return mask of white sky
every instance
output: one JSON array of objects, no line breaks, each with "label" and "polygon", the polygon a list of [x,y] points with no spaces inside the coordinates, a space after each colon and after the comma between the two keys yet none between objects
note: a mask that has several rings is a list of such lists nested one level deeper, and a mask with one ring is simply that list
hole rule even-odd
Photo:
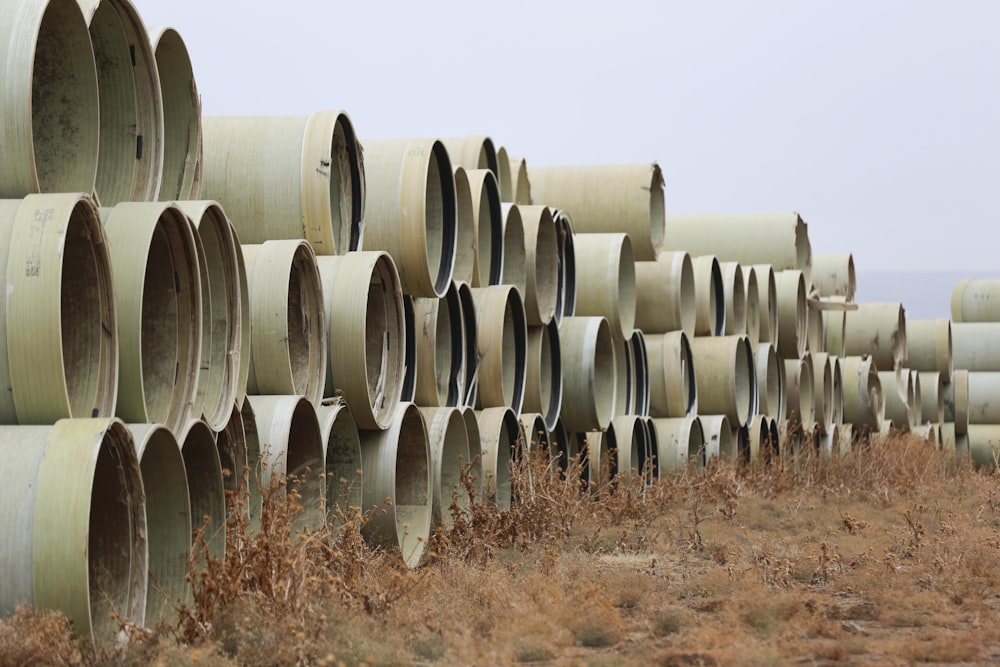
[{"label": "white sky", "polygon": [[147,24],[175,26],[188,44],[206,114],[275,114],[346,108],[360,137],[451,136],[483,132],[532,164],[658,161],[665,172],[667,212],[799,210],[808,223],[814,253],[853,252],[859,273],[872,269],[930,269],[998,270],[1000,231],[1000,0],[696,0],[592,2],[459,1],[375,2],[184,0],[133,0]]}]

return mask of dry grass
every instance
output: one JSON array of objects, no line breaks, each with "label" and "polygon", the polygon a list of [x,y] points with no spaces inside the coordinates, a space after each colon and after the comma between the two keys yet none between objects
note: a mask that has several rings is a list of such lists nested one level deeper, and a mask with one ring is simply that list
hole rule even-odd
[{"label": "dry grass", "polygon": [[254,534],[237,515],[231,525],[234,535],[226,560],[193,567],[194,602],[178,611],[178,623],[134,635],[125,648],[98,657],[74,640],[60,616],[22,611],[0,622],[0,664],[320,665],[385,664],[703,665],[989,663],[1000,657],[1000,576],[1000,496],[993,471],[976,471],[914,438],[899,436],[873,442],[838,461],[808,457],[736,468],[716,463],[644,486],[638,483],[596,496],[580,492],[577,475],[552,476],[544,460],[521,465],[514,476],[520,503],[503,513],[476,502],[466,511],[453,506],[454,527],[433,537],[429,563],[409,572],[393,554],[368,548],[359,533],[366,516],[345,511],[332,529],[296,532],[292,527],[298,509],[293,491],[284,502],[269,500],[260,532]]}]

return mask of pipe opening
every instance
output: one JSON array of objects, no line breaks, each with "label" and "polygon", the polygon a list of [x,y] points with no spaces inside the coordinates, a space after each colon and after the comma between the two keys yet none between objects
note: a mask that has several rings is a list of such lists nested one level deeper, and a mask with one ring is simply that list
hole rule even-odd
[{"label": "pipe opening", "polygon": [[518,206],[512,204],[506,212],[503,227],[503,260],[502,283],[516,286],[521,293],[526,293],[526,264],[525,241],[523,223]]},{"label": "pipe opening", "polygon": [[725,335],[726,319],[725,295],[723,279],[720,266],[717,260],[713,259],[711,267],[710,300],[709,306],[710,310],[710,324],[712,335],[717,336]]},{"label": "pipe opening", "polygon": [[332,408],[324,407],[319,410],[333,410],[337,411],[326,434],[325,461],[326,502],[328,517],[332,520],[336,518],[338,510],[346,510],[351,507],[363,508],[363,494],[361,448],[358,429],[349,410],[343,407]]},{"label": "pipe opening", "polygon": [[435,369],[435,375],[439,405],[445,406],[457,406],[461,404],[463,386],[465,341],[461,335],[463,330],[462,309],[457,289],[452,284],[445,296],[438,301],[435,337],[435,356],[439,367]]},{"label": "pipe opening", "polygon": [[332,220],[333,236],[338,255],[348,250],[357,251],[361,244],[364,209],[364,189],[361,159],[358,153],[358,146],[353,126],[344,114],[338,114],[333,130],[330,149],[329,202]]},{"label": "pipe opening", "polygon": [[471,289],[467,283],[459,283],[457,287],[462,321],[462,339],[464,347],[465,366],[465,373],[462,383],[462,395],[459,405],[471,407],[475,404],[479,363],[477,342],[478,338],[475,303]]},{"label": "pipe opening", "polygon": [[[499,187],[493,174],[486,174],[482,181],[482,191],[479,202],[479,220],[478,242],[480,286],[497,284],[501,283],[504,264],[504,226]],[[485,277],[486,285],[482,282]]]},{"label": "pipe opening", "polygon": [[494,484],[495,494],[495,502],[498,508],[502,510],[510,509],[513,497],[512,466],[519,445],[520,433],[520,426],[516,416],[511,410],[504,410],[497,438],[495,474]]},{"label": "pipe opening", "polygon": [[[238,407],[234,405],[231,410],[231,416],[224,428],[216,434],[216,445],[219,456],[225,491],[231,494],[235,494],[243,487],[244,481],[243,476],[248,464],[247,444],[241,414]],[[227,502],[227,510],[231,511],[235,508],[228,505],[232,503]]]},{"label": "pipe opening", "polygon": [[286,475],[296,477],[299,491],[304,509],[303,514],[319,509],[324,490],[321,476],[324,471],[324,461],[322,449],[322,437],[313,405],[304,399],[297,400],[290,421],[286,447]]},{"label": "pipe opening", "polygon": [[206,424],[200,421],[192,421],[189,425],[182,439],[182,452],[187,478],[193,533],[204,529],[209,555],[214,558],[223,558],[225,553],[226,525],[225,490],[220,459],[213,434]]},{"label": "pipe opening", "polygon": [[167,423],[179,362],[179,326],[190,326],[191,320],[186,318],[182,323],[179,313],[178,293],[175,281],[175,268],[170,239],[163,225],[158,224],[153,234],[148,252],[144,277],[142,302],[141,343],[142,386],[145,397],[146,410],[150,422]]},{"label": "pipe opening", "polygon": [[[473,212],[473,200],[469,178],[465,169],[459,166],[455,166],[453,175],[456,195],[456,245],[453,280],[465,282],[471,281],[477,257],[477,230],[473,228],[476,223]],[[480,202],[480,215],[482,212],[482,202]]]},{"label": "pipe opening", "polygon": [[698,467],[704,467],[706,459],[706,441],[703,429],[702,424],[699,418],[696,417],[689,420],[690,424],[687,441],[687,463],[692,464]]},{"label": "pipe opening", "polygon": [[543,207],[540,212],[536,236],[534,240],[534,296],[537,310],[543,324],[554,316],[558,300],[561,270],[559,262],[560,251],[557,230],[549,207]]},{"label": "pipe opening", "polygon": [[[509,387],[510,401],[509,405],[518,413],[523,403],[524,387],[525,383],[527,358],[526,325],[524,310],[519,293],[516,289],[512,289],[507,292],[507,304],[505,308],[505,314],[504,359],[509,359],[508,354],[507,322],[511,321],[512,327],[511,336],[513,344],[514,362],[513,366],[504,362],[504,394],[507,398]],[[508,370],[512,372],[511,385],[507,385],[508,377]]]},{"label": "pipe opening", "polygon": [[197,186],[196,175],[201,155],[201,135],[200,102],[189,54],[181,37],[175,30],[167,28],[159,36],[155,45],[155,62],[162,92],[164,127],[164,148],[162,182],[159,197],[160,201],[188,200]]},{"label": "pipe opening", "polygon": [[320,315],[324,312],[320,282],[316,264],[307,244],[301,242],[294,253],[289,272],[286,324],[288,354],[293,390],[298,394],[313,396],[317,385],[323,382],[326,370],[321,367],[323,356],[323,319]]},{"label": "pipe opening", "polygon": [[263,472],[261,468],[262,458],[258,428],[255,415],[250,400],[245,400],[240,410],[240,418],[242,422],[247,458],[247,471],[245,475],[240,474],[240,484],[245,484],[247,495],[247,509],[251,522],[251,530],[257,530],[261,518],[263,501],[261,484],[263,479]]},{"label": "pipe opening", "polygon": [[419,528],[430,525],[431,498],[428,486],[429,474],[426,432],[422,416],[416,408],[409,406],[400,418],[396,456],[394,463],[394,495],[397,538],[405,561],[409,564],[415,555],[422,555],[428,535]]},{"label": "pipe opening", "polygon": [[50,0],[39,23],[31,73],[31,137],[38,192],[63,192],[92,191],[98,158],[99,126],[99,113],[104,113],[103,105],[98,106],[98,83],[94,69],[94,49],[77,3],[65,0]]},{"label": "pipe opening", "polygon": [[562,211],[558,211],[553,214],[557,225],[559,241],[559,260],[560,266],[558,296],[556,315],[557,322],[561,322],[562,317],[574,316],[576,301],[576,270],[574,236],[571,221],[568,215]]},{"label": "pipe opening", "polygon": [[690,343],[687,335],[681,335],[679,344],[680,360],[680,365],[682,380],[682,394],[685,405],[684,416],[693,415],[697,410],[697,388],[696,375]]},{"label": "pipe opening", "polygon": [[629,344],[631,349],[632,373],[633,383],[635,388],[633,408],[636,415],[647,416],[649,411],[649,368],[644,335],[640,329],[635,329],[630,338]]},{"label": "pipe opening", "polygon": [[404,374],[401,393],[401,402],[411,402],[415,394],[416,384],[416,329],[414,305],[412,295],[403,294],[403,308],[405,336],[404,341]]},{"label": "pipe opening", "polygon": [[617,357],[621,355],[616,351],[612,334],[606,319],[602,318],[596,320],[597,324],[596,331],[592,332],[593,337],[594,368],[592,390],[592,394],[598,422],[602,426],[607,425],[612,419],[615,409],[619,390],[617,386]]},{"label": "pipe opening", "polygon": [[437,508],[435,520],[447,527],[453,526],[453,516],[450,508],[453,502],[461,509],[469,507],[469,496],[462,487],[462,470],[469,463],[470,453],[468,434],[463,418],[458,410],[448,410],[449,415],[441,443],[439,469],[439,488],[437,492],[442,503]]},{"label": "pipe opening", "polygon": [[442,295],[446,292],[452,279],[456,259],[455,254],[457,226],[456,195],[454,177],[450,161],[446,150],[441,142],[434,142],[429,162],[425,193],[426,251],[427,265],[432,275],[435,294]]}]

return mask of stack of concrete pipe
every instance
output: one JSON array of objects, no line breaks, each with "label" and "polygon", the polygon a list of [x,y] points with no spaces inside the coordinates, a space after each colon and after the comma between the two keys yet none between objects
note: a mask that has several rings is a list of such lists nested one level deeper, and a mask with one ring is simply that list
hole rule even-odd
[{"label": "stack of concrete pipe", "polygon": [[100,645],[114,640],[112,616],[151,627],[189,600],[186,563],[225,557],[227,512],[244,512],[253,531],[263,519],[264,495],[297,488],[299,529],[336,526],[349,507],[382,508],[363,529],[370,544],[395,550],[409,567],[423,562],[432,531],[447,526],[471,499],[452,493],[465,473],[477,480],[477,497],[503,510],[516,501],[511,465],[529,452],[549,457],[555,470],[582,463],[581,492],[606,493],[636,477],[646,480],[710,461],[771,460],[784,452],[835,455],[870,434],[906,428],[991,464],[1000,434],[1000,345],[1000,287],[976,280],[956,288],[954,320],[907,321],[901,304],[858,304],[851,255],[813,255],[806,224],[799,214],[666,215],[659,165],[544,166],[513,156],[486,136],[359,140],[346,112],[333,110],[290,117],[202,117],[193,70],[180,34],[169,28],[146,29],[129,0],[0,0],[4,94],[0,99],[0,272],[7,280],[0,320],[0,448],[7,448],[0,503],[11,537],[0,545],[0,614],[22,603],[66,611],[78,632]]}]

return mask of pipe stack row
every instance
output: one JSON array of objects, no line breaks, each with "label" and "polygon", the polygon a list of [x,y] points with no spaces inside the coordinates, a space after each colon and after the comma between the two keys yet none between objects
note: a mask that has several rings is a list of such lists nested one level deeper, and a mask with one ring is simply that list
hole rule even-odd
[{"label": "pipe stack row", "polygon": [[658,165],[530,166],[487,137],[359,139],[349,115],[337,109],[292,117],[202,117],[191,64],[177,31],[146,28],[129,0],[0,0],[4,91],[0,98],[0,271],[8,279],[0,328],[0,445],[7,455],[0,502],[12,538],[0,546],[0,613],[22,604],[63,610],[80,633],[101,644],[114,638],[113,612],[128,623],[151,626],[188,600],[187,559],[225,558],[227,521],[238,511],[255,530],[263,519],[265,495],[296,484],[301,529],[337,523],[344,507],[381,508],[363,528],[370,544],[396,550],[410,567],[422,562],[432,530],[450,522],[451,492],[466,469],[478,480],[480,497],[502,509],[515,502],[510,463],[529,450],[543,450],[565,469],[575,457],[582,461],[582,488],[602,494],[635,475],[656,476],[710,459],[746,460],[812,448],[831,453],[891,424],[936,438],[953,430],[971,441],[972,375],[951,371],[950,324],[906,322],[901,304],[855,304],[853,263],[849,256],[813,257],[805,223],[799,215],[665,215],[663,176]]}]

